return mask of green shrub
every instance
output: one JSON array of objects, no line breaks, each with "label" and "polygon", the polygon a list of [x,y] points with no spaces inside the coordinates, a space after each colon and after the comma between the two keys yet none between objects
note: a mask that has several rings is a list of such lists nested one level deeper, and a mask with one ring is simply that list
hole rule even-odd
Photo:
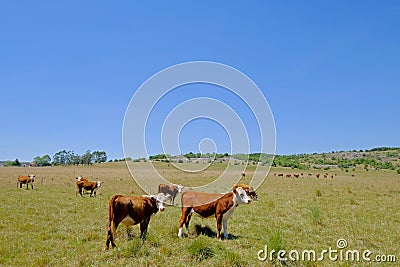
[{"label": "green shrub", "polygon": [[315,225],[322,225],[322,218],[321,213],[318,207],[316,206],[312,206],[311,208],[310,206],[311,218],[312,220]]}]

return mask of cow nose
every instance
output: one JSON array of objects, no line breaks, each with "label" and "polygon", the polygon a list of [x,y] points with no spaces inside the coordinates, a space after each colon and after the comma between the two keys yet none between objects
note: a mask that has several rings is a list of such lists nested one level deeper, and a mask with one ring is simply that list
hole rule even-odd
[{"label": "cow nose", "polygon": [[158,208],[161,210],[159,211],[164,211],[165,208],[163,207]]}]

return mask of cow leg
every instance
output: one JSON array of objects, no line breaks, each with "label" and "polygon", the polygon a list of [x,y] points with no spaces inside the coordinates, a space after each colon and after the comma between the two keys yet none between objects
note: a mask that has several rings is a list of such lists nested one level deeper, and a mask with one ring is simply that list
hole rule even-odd
[{"label": "cow leg", "polygon": [[143,240],[147,239],[146,238],[147,230],[150,219],[150,217],[146,217],[140,224],[140,229],[141,233],[140,238]]},{"label": "cow leg", "polygon": [[185,224],[186,230],[186,234],[189,234],[189,224],[192,214],[192,212],[190,212],[186,218]]},{"label": "cow leg", "polygon": [[31,183],[31,188],[33,191],[33,183]]},{"label": "cow leg", "polygon": [[181,218],[179,224],[179,228],[178,237],[182,237],[182,228],[185,223],[186,228],[188,229],[190,218],[188,220],[188,217],[192,208],[190,207],[182,207],[182,213]]},{"label": "cow leg", "polygon": [[79,191],[80,196],[83,197],[82,192],[82,188],[80,188]]},{"label": "cow leg", "polygon": [[223,222],[223,226],[224,238],[227,239],[229,238],[229,236],[227,232],[228,223],[228,219],[227,218],[225,219],[224,217]]},{"label": "cow leg", "polygon": [[30,184],[26,183],[26,190],[28,190],[28,185]]},{"label": "cow leg", "polygon": [[217,239],[221,239],[220,233],[222,226],[222,220],[223,216],[221,215],[216,215],[217,227]]},{"label": "cow leg", "polygon": [[22,183],[19,183],[20,187],[18,188],[22,188]]}]

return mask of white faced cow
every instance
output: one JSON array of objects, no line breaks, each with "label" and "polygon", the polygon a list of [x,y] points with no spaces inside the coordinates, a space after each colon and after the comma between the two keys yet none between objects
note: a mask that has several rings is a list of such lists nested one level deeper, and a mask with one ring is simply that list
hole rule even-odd
[{"label": "white faced cow", "polygon": [[141,230],[140,238],[144,240],[145,239],[149,222],[152,215],[159,211],[157,210],[164,211],[165,207],[166,196],[162,193],[160,193],[155,196],[129,196],[115,195],[110,199],[108,207],[109,211],[108,221],[107,236],[105,247],[105,251],[109,249],[110,242],[113,248],[116,246],[114,242],[116,230],[121,221],[125,226],[140,224],[140,232]]},{"label": "white faced cow", "polygon": [[30,183],[32,190],[33,188],[34,177],[37,175],[29,174],[31,175],[25,176],[19,175],[18,178],[17,187],[18,189],[18,185],[19,183],[19,188],[22,188],[22,184],[26,184],[26,189],[28,189],[28,186]]},{"label": "white faced cow", "polygon": [[168,195],[168,193],[171,197],[171,202],[172,206],[174,204],[174,200],[177,194],[182,192],[184,186],[175,184],[169,185],[164,184],[160,184],[158,189],[158,193],[163,193],[166,195]]},{"label": "white faced cow", "polygon": [[214,194],[199,192],[189,191],[182,194],[182,213],[179,225],[179,230],[178,237],[182,237],[182,228],[185,223],[187,234],[191,216],[193,212],[203,217],[209,217],[215,215],[217,223],[217,238],[221,239],[220,233],[222,224],[223,224],[224,236],[226,239],[229,237],[227,232],[228,220],[233,213],[238,204],[247,204],[251,202],[250,198],[242,187],[236,187],[233,191],[225,194]]},{"label": "white faced cow", "polygon": [[82,191],[84,188],[86,191],[90,191],[90,197],[92,197],[93,192],[95,197],[96,197],[96,191],[101,187],[102,183],[101,181],[89,182],[91,181],[78,181],[76,182],[77,186],[77,189],[76,196],[78,192],[81,196],[83,196]]}]

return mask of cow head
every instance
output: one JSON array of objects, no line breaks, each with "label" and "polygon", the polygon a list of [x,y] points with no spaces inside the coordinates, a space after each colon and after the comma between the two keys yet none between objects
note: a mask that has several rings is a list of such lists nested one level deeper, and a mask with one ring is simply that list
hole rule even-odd
[{"label": "cow head", "polygon": [[29,175],[28,175],[32,183],[33,181],[34,183],[34,178],[36,175],[31,174]]},{"label": "cow head", "polygon": [[150,197],[155,199],[156,201],[157,207],[159,211],[164,211],[165,209],[165,205],[167,198],[167,196],[163,193],[157,193],[159,194],[155,195],[150,196]]},{"label": "cow head", "polygon": [[98,188],[101,187],[102,183],[101,181],[97,181],[97,186]]},{"label": "cow head", "polygon": [[240,184],[235,184],[232,188],[232,190],[234,190],[239,187],[243,187],[241,188],[244,189],[246,193],[251,199],[256,201],[258,198],[258,197],[252,186],[246,184],[238,183]]},{"label": "cow head", "polygon": [[182,191],[184,187],[184,186],[176,184],[172,184],[177,188],[178,192],[178,193],[182,193]]},{"label": "cow head", "polygon": [[238,202],[238,204],[243,204],[241,203],[248,204],[251,202],[251,198],[249,197],[244,189],[240,187],[238,187],[234,189],[233,192],[235,195]]},{"label": "cow head", "polygon": [[84,177],[79,176],[77,177],[76,178],[77,181],[82,181],[80,180]]}]

